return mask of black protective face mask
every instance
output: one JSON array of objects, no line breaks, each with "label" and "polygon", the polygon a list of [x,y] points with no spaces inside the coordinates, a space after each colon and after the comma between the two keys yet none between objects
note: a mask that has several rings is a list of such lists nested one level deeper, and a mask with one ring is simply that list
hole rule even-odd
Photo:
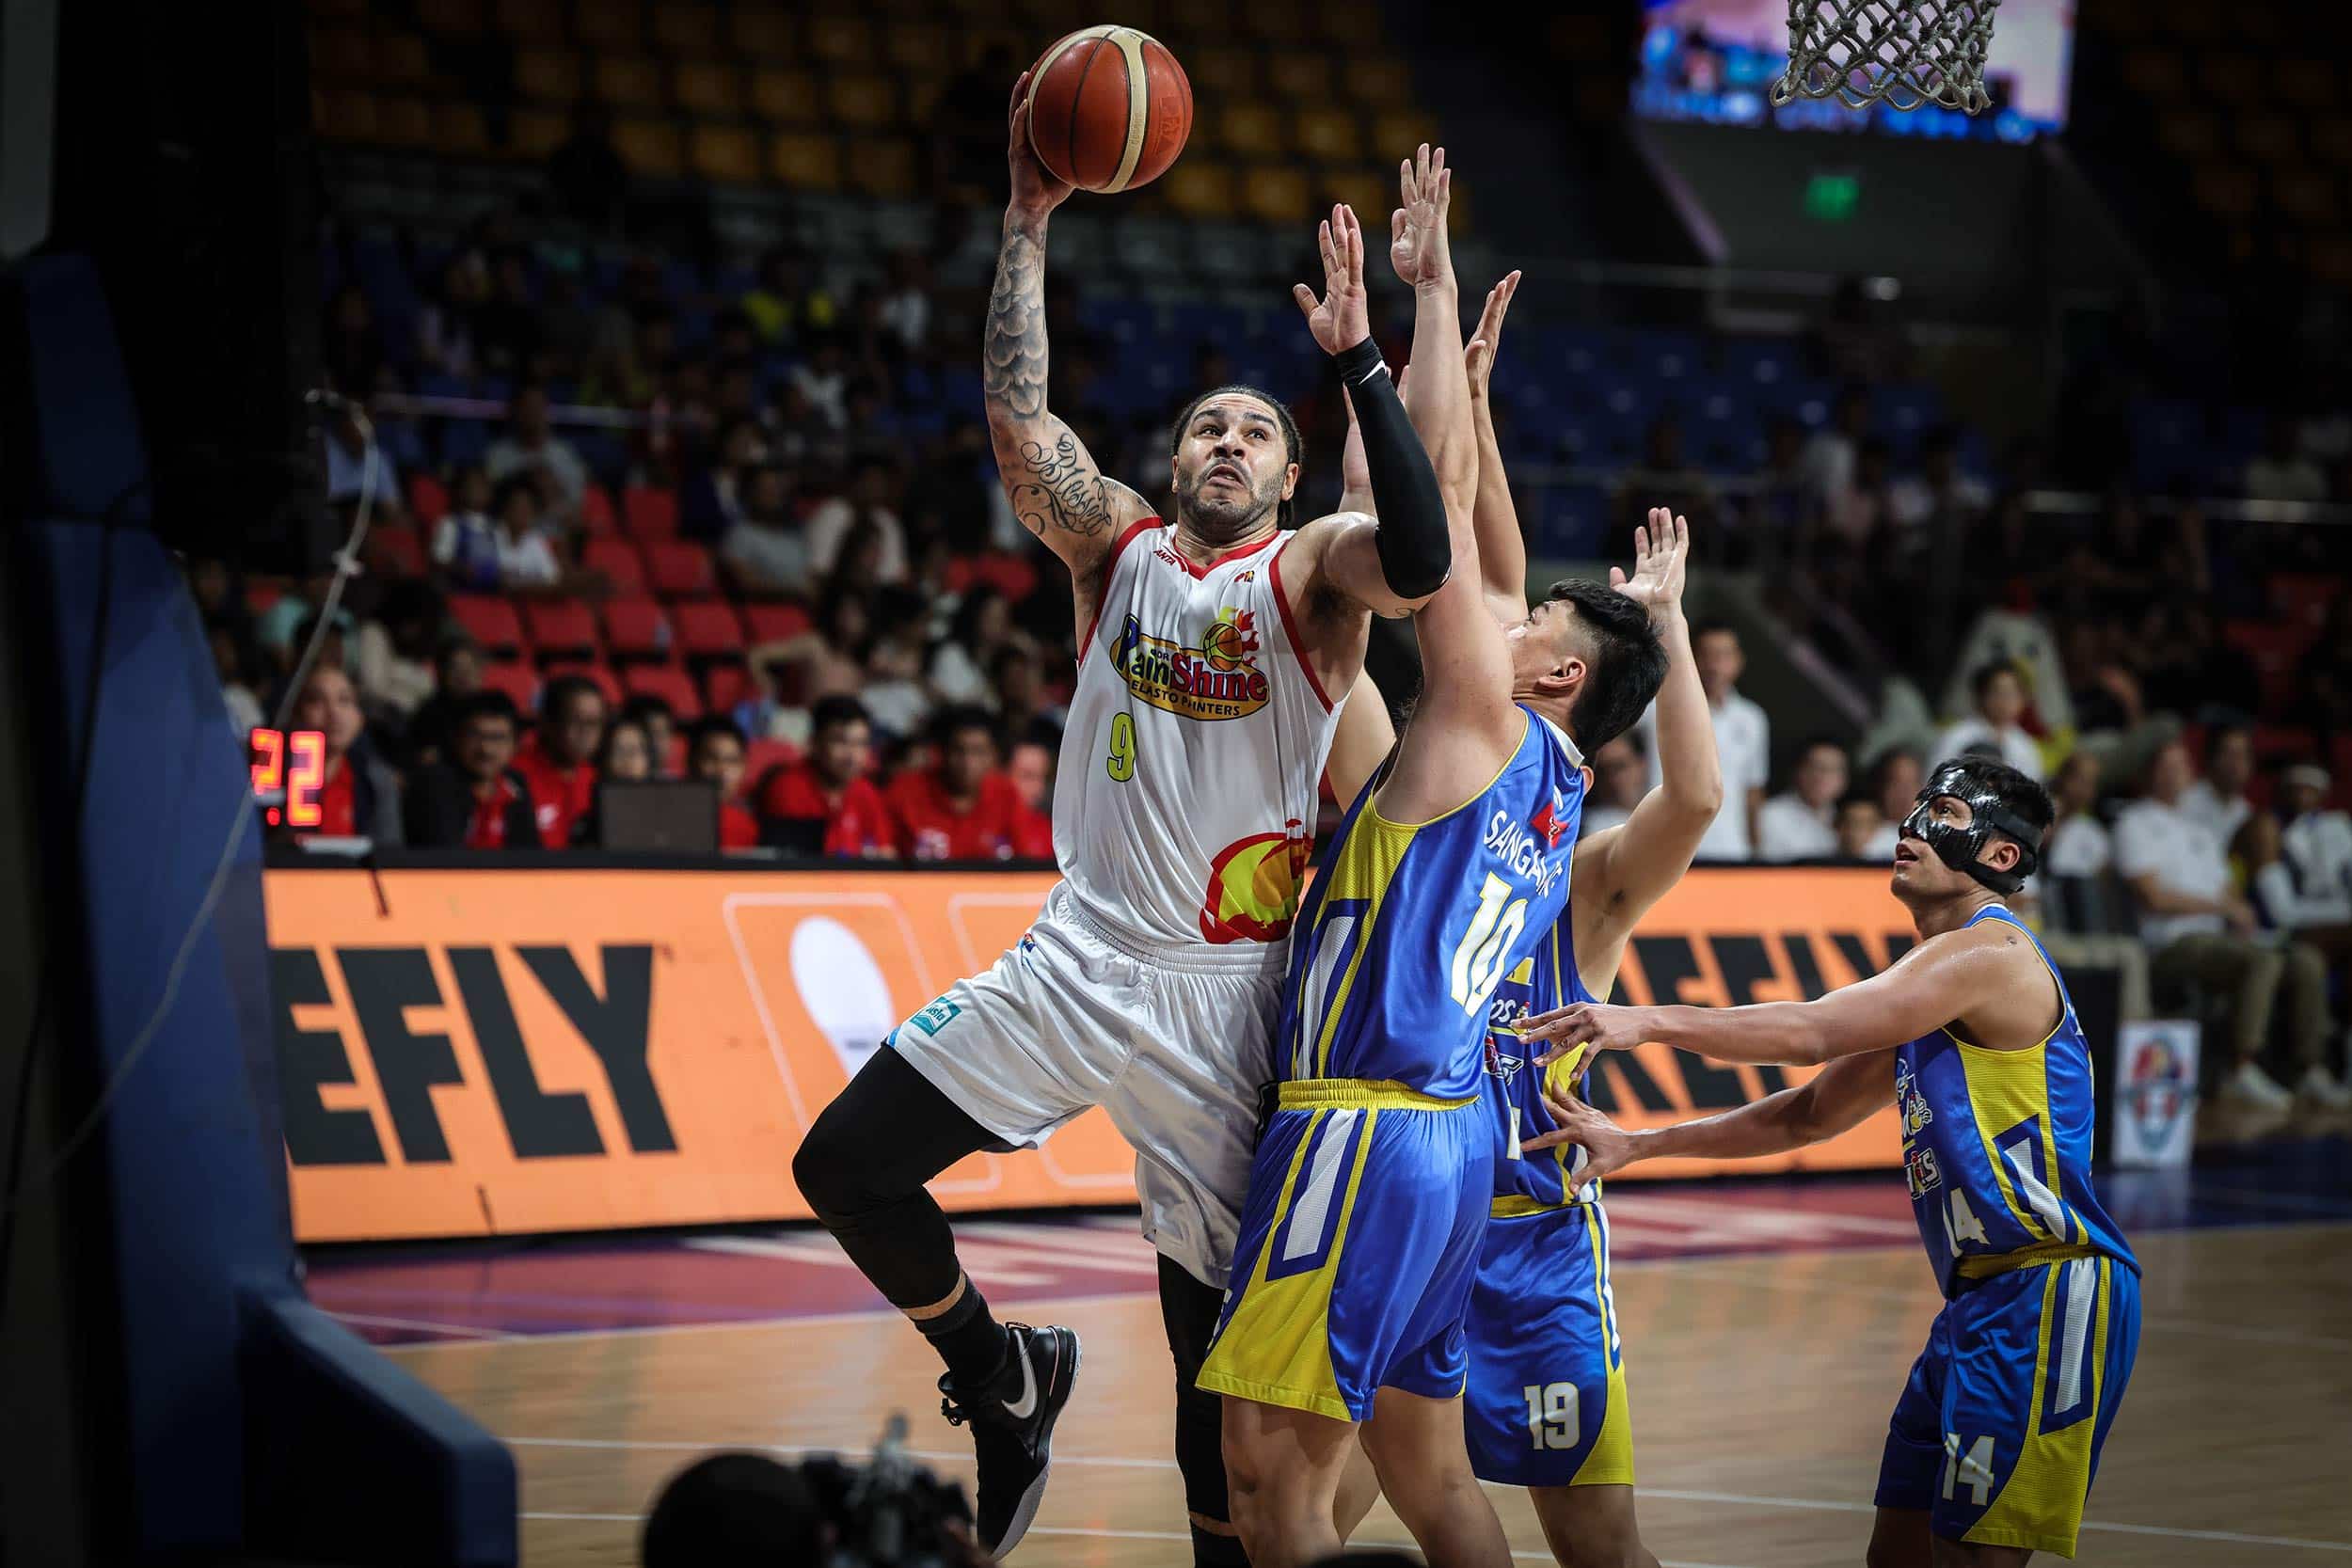
[{"label": "black protective face mask", "polygon": [[[1964,872],[1988,888],[2006,896],[2016,893],[2038,867],[2042,833],[2007,811],[1987,781],[1966,763],[1955,762],[1941,767],[1917,795],[1915,809],[1899,825],[1900,835],[1924,840],[1948,867]],[[2017,865],[2006,871],[1996,870],[1978,858],[1996,832],[2015,841],[2021,852]],[[1971,824],[1964,828],[1931,819],[1929,805],[1937,797],[1951,797],[1970,806]]]}]

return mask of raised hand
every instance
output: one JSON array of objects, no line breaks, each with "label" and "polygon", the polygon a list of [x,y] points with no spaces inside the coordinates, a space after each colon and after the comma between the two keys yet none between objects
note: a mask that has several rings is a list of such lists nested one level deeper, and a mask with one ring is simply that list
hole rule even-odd
[{"label": "raised hand", "polygon": [[1371,336],[1367,296],[1363,277],[1364,247],[1360,225],[1351,209],[1341,203],[1319,228],[1319,244],[1325,273],[1325,293],[1320,299],[1307,284],[1294,285],[1294,294],[1316,341],[1326,353],[1333,356],[1365,341]]},{"label": "raised hand", "polygon": [[1507,311],[1522,275],[1516,269],[1490,289],[1471,341],[1466,347],[1466,366],[1472,400],[1484,400],[1487,394],[1489,379]]},{"label": "raised hand", "polygon": [[1453,274],[1446,223],[1450,210],[1451,170],[1446,167],[1444,149],[1422,144],[1414,157],[1400,164],[1400,207],[1391,215],[1391,261],[1399,279],[1417,289],[1451,281]]},{"label": "raised hand", "polygon": [[1031,73],[1025,71],[1015,84],[1009,111],[1009,158],[1011,179],[1010,206],[1033,216],[1050,213],[1073,193],[1075,186],[1052,176],[1036,153],[1029,134],[1027,93]]},{"label": "raised hand", "polygon": [[1665,508],[1651,508],[1646,525],[1637,527],[1635,538],[1636,564],[1629,578],[1620,566],[1611,568],[1611,585],[1645,606],[1654,624],[1679,612],[1685,584],[1688,546],[1688,520]]}]

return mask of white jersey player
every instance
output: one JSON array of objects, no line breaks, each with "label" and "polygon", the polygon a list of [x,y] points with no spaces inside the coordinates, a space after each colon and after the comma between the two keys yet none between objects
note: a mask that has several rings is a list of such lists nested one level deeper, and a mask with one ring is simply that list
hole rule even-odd
[{"label": "white jersey player", "polygon": [[977,1438],[980,1544],[1000,1556],[1026,1530],[1042,1493],[1051,1432],[1076,1369],[1078,1339],[1069,1329],[999,1325],[957,1261],[951,1230],[923,1183],[977,1148],[1033,1146],[1089,1105],[1102,1104],[1136,1148],[1144,1229],[1161,1252],[1161,1293],[1179,1388],[1176,1441],[1200,1562],[1243,1562],[1226,1502],[1217,1401],[1193,1386],[1220,1304],[1256,1138],[1261,1089],[1275,1078],[1270,1041],[1335,706],[1360,674],[1370,614],[1409,612],[1442,585],[1452,558],[1437,479],[1370,340],[1359,227],[1343,207],[1322,229],[1327,292],[1295,291],[1311,330],[1352,391],[1381,518],[1341,513],[1287,531],[1301,447],[1288,410],[1263,391],[1227,386],[1194,397],[1171,430],[1170,517],[1101,472],[1076,434],[1046,409],[1047,348],[1041,270],[1049,214],[1072,193],[1035,160],[1025,125],[1024,78],[1009,117],[1012,191],[988,316],[983,380],[995,456],[1015,514],[1070,567],[1081,648],[1055,805],[1057,855],[1065,876],[1029,932],[990,970],[955,987],[903,1023],[812,1126],[794,1166],[804,1197],[871,1281],[914,1321],[946,1362],[944,1412]]}]

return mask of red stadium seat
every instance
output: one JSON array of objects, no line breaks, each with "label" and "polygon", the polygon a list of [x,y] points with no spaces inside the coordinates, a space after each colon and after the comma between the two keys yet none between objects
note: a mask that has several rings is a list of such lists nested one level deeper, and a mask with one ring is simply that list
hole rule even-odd
[{"label": "red stadium seat", "polygon": [[744,650],[744,628],[733,606],[723,600],[685,601],[673,607],[671,619],[677,631],[679,650],[690,657],[740,659]]},{"label": "red stadium seat", "polygon": [[519,662],[501,661],[486,664],[482,672],[485,689],[502,692],[507,695],[526,721],[535,711],[540,677],[532,668]]},{"label": "red stadium seat", "polygon": [[434,475],[416,473],[410,476],[407,488],[409,509],[421,527],[428,530],[435,526],[449,510],[449,496],[446,488]]},{"label": "red stadium seat", "polygon": [[2324,628],[2328,610],[2344,589],[2341,578],[2308,574],[2277,574],[2269,579],[2270,595],[2284,623],[2315,635]]},{"label": "red stadium seat", "polygon": [[513,605],[503,598],[484,594],[453,594],[447,603],[451,614],[472,640],[493,656],[512,657],[526,647],[522,624]]},{"label": "red stadium seat", "polygon": [[672,645],[671,628],[660,606],[649,598],[634,597],[608,600],[603,610],[608,650],[616,660],[640,659],[668,659]]},{"label": "red stadium seat", "polygon": [[610,708],[616,708],[623,703],[626,695],[623,685],[611,667],[601,662],[586,661],[573,661],[549,666],[547,673],[549,678],[561,675],[579,675],[593,681],[603,694]]},{"label": "red stadium seat", "polygon": [[600,483],[589,482],[581,495],[581,520],[586,531],[592,535],[610,534],[617,531],[617,519],[610,494]]},{"label": "red stadium seat", "polygon": [[380,570],[390,576],[419,578],[427,575],[428,562],[421,539],[416,529],[394,525],[372,529],[369,537],[369,551]]},{"label": "red stadium seat", "polygon": [[744,776],[753,785],[746,793],[755,796],[757,787],[769,773],[779,768],[791,766],[799,762],[803,754],[800,748],[786,740],[762,738],[749,740],[746,751]]},{"label": "red stadium seat", "polygon": [[558,657],[567,659],[593,658],[599,648],[595,618],[586,604],[577,599],[529,599],[520,602],[521,616],[532,643],[542,660]]},{"label": "red stadium seat", "polygon": [[744,620],[748,642],[753,645],[769,642],[787,641],[808,630],[813,622],[806,608],[795,603],[754,603],[744,606]]},{"label": "red stadium seat", "polygon": [[666,701],[679,721],[690,721],[699,717],[703,710],[702,699],[693,682],[684,670],[671,665],[637,665],[627,667],[623,674],[623,683],[629,693],[656,695]]},{"label": "red stadium seat", "polygon": [[1038,588],[1038,574],[1035,565],[1028,559],[1004,552],[991,552],[978,559],[976,569],[978,579],[997,588],[1010,601],[1018,605]]},{"label": "red stadium seat", "polygon": [[715,570],[708,551],[697,542],[662,538],[648,542],[645,546],[649,582],[657,594],[669,598],[704,596],[716,591]]},{"label": "red stadium seat", "polygon": [[616,594],[638,595],[645,592],[645,579],[643,558],[636,545],[626,539],[590,537],[583,545],[580,560],[583,569],[603,574]]},{"label": "red stadium seat", "polygon": [[703,687],[707,708],[713,712],[726,712],[747,698],[757,693],[757,685],[749,672],[741,665],[722,662],[711,665],[704,673]]},{"label": "red stadium seat", "polygon": [[678,507],[674,491],[632,484],[623,491],[623,515],[627,531],[640,539],[669,538],[676,534],[678,524]]}]

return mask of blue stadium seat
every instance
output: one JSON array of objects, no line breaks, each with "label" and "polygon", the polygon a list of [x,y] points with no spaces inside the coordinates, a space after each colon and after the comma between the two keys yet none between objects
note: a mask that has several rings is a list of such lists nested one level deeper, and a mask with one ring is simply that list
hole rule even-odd
[{"label": "blue stadium seat", "polygon": [[1544,488],[1534,500],[1534,520],[1530,531],[1532,554],[1557,559],[1590,560],[1600,553],[1609,527],[1609,497],[1597,486],[1578,484]]},{"label": "blue stadium seat", "polygon": [[452,420],[444,422],[441,433],[440,448],[443,462],[453,467],[480,463],[493,438],[490,425],[484,421],[473,420]]},{"label": "blue stadium seat", "polygon": [[1732,338],[1722,341],[1718,349],[1718,366],[1727,377],[1777,388],[1797,378],[1803,367],[1802,346],[1794,340],[1767,338]]}]

